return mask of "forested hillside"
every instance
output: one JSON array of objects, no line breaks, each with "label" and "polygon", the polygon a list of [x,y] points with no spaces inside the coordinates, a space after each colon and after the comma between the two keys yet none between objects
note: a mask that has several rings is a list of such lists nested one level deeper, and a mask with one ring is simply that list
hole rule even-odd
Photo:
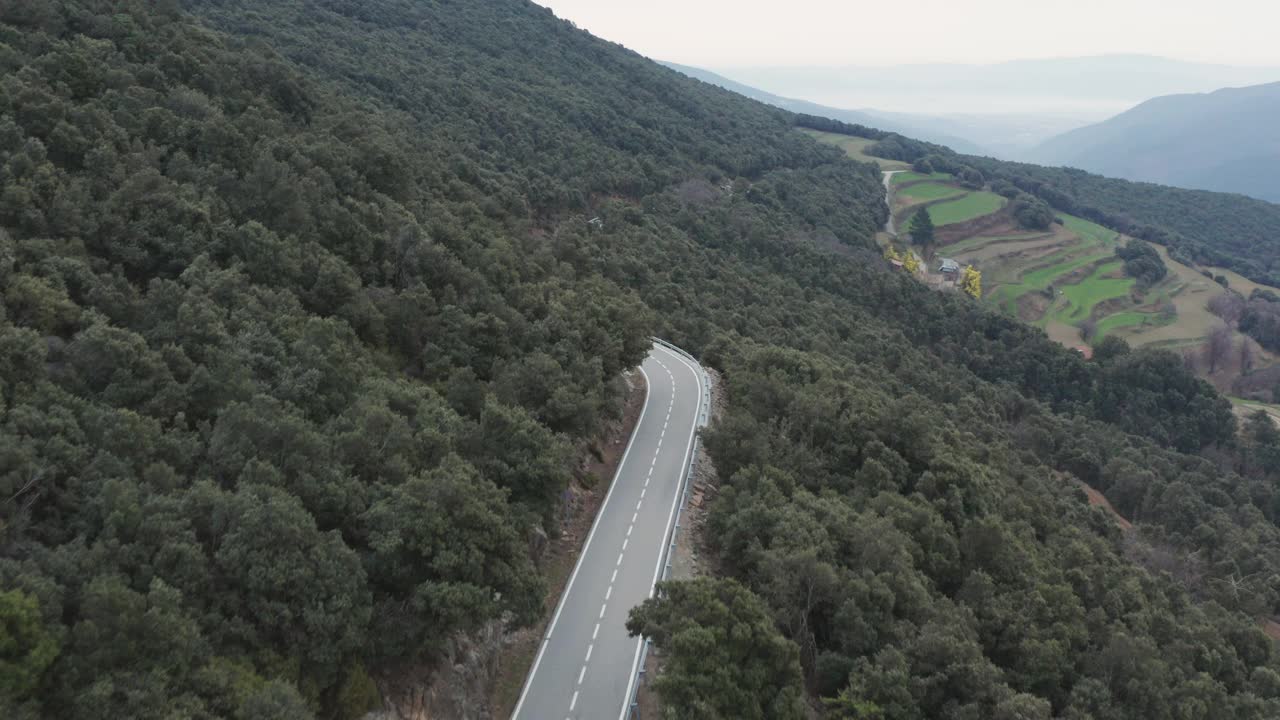
[{"label": "forested hillside", "polygon": [[[579,31],[524,0],[193,0],[0,3],[0,672],[0,715],[7,718],[355,718],[377,704],[377,682],[438,661],[451,638],[497,620],[518,627],[541,612],[545,588],[529,547],[539,531],[556,532],[576,446],[619,408],[619,372],[642,358],[652,332],[683,344],[726,373],[732,410],[707,441],[726,484],[711,518],[718,572],[745,587],[725,590],[782,658],[798,656],[801,688],[833,718],[1271,718],[1280,715],[1280,655],[1255,620],[1280,608],[1280,439],[1259,431],[1238,442],[1228,405],[1170,355],[1110,345],[1090,364],[1022,325],[884,270],[870,238],[885,219],[879,172],[794,132],[792,116],[689,79]],[[1097,486],[1142,529],[1126,537],[1078,491],[1077,479]],[[672,665],[691,679],[708,669],[694,660]]]}]

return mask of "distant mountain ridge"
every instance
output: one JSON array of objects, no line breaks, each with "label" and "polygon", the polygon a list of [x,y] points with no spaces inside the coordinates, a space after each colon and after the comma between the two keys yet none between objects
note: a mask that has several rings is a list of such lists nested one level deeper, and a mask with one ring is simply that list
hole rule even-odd
[{"label": "distant mountain ridge", "polygon": [[977,144],[958,136],[939,131],[936,127],[931,127],[933,118],[918,118],[907,114],[883,113],[833,108],[806,101],[783,97],[740,83],[705,69],[668,62],[660,62],[666,66],[688,76],[723,88],[758,101],[794,112],[830,118],[853,124],[875,127],[947,146],[960,153],[982,155],[991,154],[988,150]]},{"label": "distant mountain ridge", "polygon": [[1226,87],[1243,87],[1280,80],[1280,68],[1212,64],[1141,55],[1102,55],[1094,56],[1017,60],[991,64],[927,64],[882,66],[794,67],[715,67],[715,71],[778,94],[805,97],[824,104],[845,107],[880,107],[930,115],[970,112],[1088,113],[1096,120],[1123,111],[1153,97],[1183,93],[1206,92]]},{"label": "distant mountain ridge", "polygon": [[1029,160],[1042,164],[1071,166],[1110,176],[1196,189],[1238,193],[1280,203],[1280,82],[1237,88],[1227,88],[1208,93],[1171,95],[1155,98],[1104,122],[1067,132],[1040,145],[1029,154]]}]

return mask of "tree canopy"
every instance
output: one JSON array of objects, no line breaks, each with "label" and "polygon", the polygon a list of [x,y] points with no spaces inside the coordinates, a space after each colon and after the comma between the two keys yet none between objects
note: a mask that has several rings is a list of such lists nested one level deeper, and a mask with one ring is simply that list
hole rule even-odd
[{"label": "tree canopy", "polygon": [[[880,173],[794,131],[796,118],[670,71],[578,30],[533,3],[306,0],[72,1],[0,5],[0,632],[0,715],[25,718],[355,718],[377,702],[373,682],[446,658],[451,638],[486,626],[530,623],[547,599],[530,538],[557,532],[581,448],[621,407],[620,373],[640,361],[654,333],[679,343],[726,373],[731,410],[706,443],[727,482],[709,523],[721,572],[742,587],[713,582],[693,592],[709,658],[760,648],[778,675],[736,674],[724,689],[786,716],[795,657],[805,691],[852,707],[909,717],[1037,717],[1045,708],[1076,718],[1201,717],[1275,718],[1280,687],[1275,649],[1253,622],[1280,605],[1277,478],[1260,441],[1237,442],[1231,406],[1166,352],[1118,347],[1088,364],[1029,327],[885,269],[872,238],[887,218]],[[1148,549],[1126,545],[1108,517],[1086,505],[1076,483],[1094,485],[1153,539]],[[660,604],[647,617],[682,634]],[[698,688],[702,665],[670,685]],[[750,630],[739,640],[717,631],[726,624]],[[906,154],[913,140],[880,135]]]},{"label": "tree canopy", "polygon": [[914,214],[908,228],[909,233],[914,243],[926,246],[932,243],[935,237],[935,227],[927,207],[921,209]]}]

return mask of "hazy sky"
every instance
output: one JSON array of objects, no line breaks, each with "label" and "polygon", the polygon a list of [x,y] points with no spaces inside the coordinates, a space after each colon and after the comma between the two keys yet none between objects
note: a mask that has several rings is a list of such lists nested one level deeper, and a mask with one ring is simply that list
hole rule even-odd
[{"label": "hazy sky", "polygon": [[1280,44],[1275,37],[1280,24],[1280,2],[1272,0],[895,0],[534,0],[594,34],[625,45],[651,58],[719,68],[750,65],[885,64],[928,62],[995,62],[1013,59],[1132,53],[1232,64],[1280,65]]}]

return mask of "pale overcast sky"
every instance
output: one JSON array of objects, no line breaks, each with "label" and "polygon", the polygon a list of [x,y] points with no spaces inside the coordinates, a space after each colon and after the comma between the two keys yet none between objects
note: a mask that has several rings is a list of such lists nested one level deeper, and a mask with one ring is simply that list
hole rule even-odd
[{"label": "pale overcast sky", "polygon": [[891,64],[929,62],[995,62],[1014,59],[1133,53],[1229,64],[1280,65],[1280,0],[865,0],[534,0],[598,36],[618,42],[651,58],[711,67],[775,65]]}]

